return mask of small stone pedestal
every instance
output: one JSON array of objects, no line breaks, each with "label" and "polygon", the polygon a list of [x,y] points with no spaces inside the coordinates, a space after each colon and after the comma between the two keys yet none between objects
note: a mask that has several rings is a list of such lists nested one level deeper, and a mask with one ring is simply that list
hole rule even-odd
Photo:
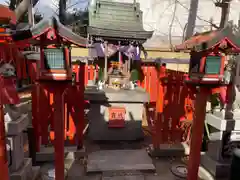
[{"label": "small stone pedestal", "polygon": [[208,170],[211,174],[217,178],[222,178],[227,177],[229,176],[231,160],[233,150],[237,147],[240,147],[240,117],[236,114],[234,115],[234,119],[224,119],[223,115],[219,112],[215,112],[214,114],[209,114],[211,113],[206,114],[206,120],[210,128],[210,137],[207,151],[201,158],[201,162],[202,166]]},{"label": "small stone pedestal", "polygon": [[[95,141],[128,141],[142,139],[144,136],[142,129],[142,121],[143,117],[144,103],[149,102],[149,97],[147,93],[141,88],[137,88],[134,90],[127,90],[123,89],[117,90],[110,88],[103,89],[105,90],[87,89],[85,92],[85,99],[90,100],[90,110],[88,114],[89,124],[88,134],[90,138]],[[126,113],[125,114],[125,119],[123,127],[113,127],[115,128],[109,126],[109,107],[115,107],[124,108]]]},{"label": "small stone pedestal", "polygon": [[32,169],[32,159],[30,158],[24,158],[23,137],[23,132],[27,127],[29,123],[29,121],[28,114],[23,114],[19,116],[15,116],[15,120],[12,119],[10,114],[8,112],[5,116],[5,126],[7,138],[6,137],[7,145],[6,143],[7,148],[7,152],[9,165],[10,180],[28,180],[36,178],[37,175],[39,171],[39,167],[34,167],[34,169]]}]

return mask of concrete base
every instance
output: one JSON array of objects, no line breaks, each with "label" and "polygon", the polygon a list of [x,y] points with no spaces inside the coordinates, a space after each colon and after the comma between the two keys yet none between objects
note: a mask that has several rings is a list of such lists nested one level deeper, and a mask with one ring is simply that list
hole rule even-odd
[{"label": "concrete base", "polygon": [[[50,162],[54,161],[55,158],[54,155],[55,152],[54,147],[41,147],[39,152],[36,153],[36,162]],[[73,153],[73,158],[75,158],[81,155],[83,156],[83,153],[85,156],[85,148],[81,151],[82,150],[77,150],[77,147],[75,146],[71,146],[73,147],[65,147],[65,157],[67,157],[69,153]]]},{"label": "concrete base", "polygon": [[139,175],[133,176],[135,175],[131,176],[115,176],[111,177],[105,176],[102,177],[102,180],[145,180],[145,178],[143,175]]},{"label": "concrete base", "polygon": [[85,147],[80,150],[76,150],[78,151],[74,152],[74,159],[80,159],[84,158],[87,154],[86,155],[86,151]]},{"label": "concrete base", "polygon": [[225,163],[221,163],[214,160],[205,154],[204,154],[202,155],[201,156],[201,163],[203,167],[213,175],[216,179],[223,178],[228,178],[229,176],[230,168],[230,164]]},{"label": "concrete base", "polygon": [[150,146],[149,148],[149,152],[151,156],[156,157],[160,157],[177,156],[184,156],[189,154],[189,149],[187,145],[183,143],[180,143],[176,144],[161,144],[159,148],[158,149],[154,149],[153,146]]},{"label": "concrete base", "polygon": [[155,167],[152,162],[152,160],[144,149],[140,150],[112,150],[100,151],[94,152],[88,155],[87,168],[87,173],[92,173],[110,171],[155,171]]},{"label": "concrete base", "polygon": [[7,135],[8,136],[12,136],[17,135],[27,128],[27,127],[29,123],[29,121],[28,114],[24,114],[22,115],[16,120],[12,120],[7,118],[8,116],[9,115],[5,115],[5,128]]},{"label": "concrete base", "polygon": [[38,180],[40,175],[40,167],[39,166],[35,166],[33,167],[32,168],[32,175],[30,179],[31,180]]},{"label": "concrete base", "polygon": [[[49,171],[54,171],[55,169],[54,163],[46,163],[48,164],[43,164],[45,165],[41,166],[40,172],[43,180],[48,180],[49,178]],[[67,159],[64,162],[65,170],[64,175],[65,173],[65,177],[64,180],[67,177],[68,173],[71,168],[74,161],[75,160]]]},{"label": "concrete base", "polygon": [[89,122],[89,124],[88,135],[91,140],[100,141],[127,141],[136,140],[140,139],[144,137],[144,134],[142,130],[142,120],[143,108],[143,104],[139,103],[110,103],[108,102],[110,107],[111,106],[124,107],[126,110],[125,123],[124,127],[120,128],[110,128],[108,124],[109,119],[109,115],[108,108],[106,105],[96,104],[91,104],[90,110],[88,114]]},{"label": "concrete base", "polygon": [[32,159],[28,158],[26,158],[25,160],[24,158],[24,163],[22,167],[17,171],[10,174],[10,180],[27,180],[32,177]]},{"label": "concrete base", "polygon": [[[149,94],[145,92],[145,90],[141,88],[137,88],[134,90],[127,90],[125,89],[115,90],[111,88],[106,88],[102,90],[89,90],[91,89],[85,91],[85,98],[91,102],[90,109],[88,114],[89,124],[88,135],[91,140],[100,141],[124,141],[137,140],[143,138],[144,136],[142,129],[143,109],[144,109],[143,104],[149,101]],[[124,127],[118,128],[109,128],[109,107],[122,107],[126,109]]]}]

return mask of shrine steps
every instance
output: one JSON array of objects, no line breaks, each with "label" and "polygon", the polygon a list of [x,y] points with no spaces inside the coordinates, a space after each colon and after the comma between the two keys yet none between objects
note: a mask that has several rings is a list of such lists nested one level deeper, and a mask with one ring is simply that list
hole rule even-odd
[{"label": "shrine steps", "polygon": [[155,167],[152,161],[147,152],[143,149],[140,149],[136,150],[102,150],[94,152],[93,152],[88,155],[86,172],[89,173],[103,172],[116,171],[155,171]]}]

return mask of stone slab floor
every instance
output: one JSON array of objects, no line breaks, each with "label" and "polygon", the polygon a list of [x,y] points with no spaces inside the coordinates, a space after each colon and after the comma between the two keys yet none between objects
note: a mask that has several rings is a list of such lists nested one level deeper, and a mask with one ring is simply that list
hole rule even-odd
[{"label": "stone slab floor", "polygon": [[[173,157],[162,157],[160,158],[152,158],[152,161],[156,169],[156,172],[150,171],[128,170],[126,171],[118,171],[92,172],[87,172],[87,159],[66,159],[66,173],[67,175],[65,179],[68,180],[179,180],[181,179],[174,176],[171,171],[172,166],[181,164],[184,165],[187,161],[186,159]],[[90,153],[95,152],[107,150],[107,151],[117,149],[119,150],[124,149],[140,149],[145,150],[146,148],[145,144],[133,143],[135,144],[121,143],[117,142],[117,145],[113,143],[109,144],[107,143],[100,144],[102,145],[96,144],[89,144],[89,142],[86,142],[87,154],[92,154]],[[215,180],[210,177],[208,173],[201,169],[199,173],[199,180]],[[39,180],[50,180],[48,179],[43,179],[43,178]],[[43,170],[46,166],[42,165]]]}]

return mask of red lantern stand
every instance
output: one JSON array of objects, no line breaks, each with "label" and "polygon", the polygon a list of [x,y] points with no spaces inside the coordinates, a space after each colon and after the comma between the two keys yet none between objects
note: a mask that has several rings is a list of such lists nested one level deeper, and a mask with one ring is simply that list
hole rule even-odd
[{"label": "red lantern stand", "polygon": [[[46,43],[45,45],[40,47],[41,49],[40,56],[41,58],[40,67],[37,74],[37,80],[40,86],[44,87],[49,92],[53,94],[53,100],[54,110],[53,114],[54,132],[54,137],[55,159],[55,170],[56,174],[55,176],[57,180],[64,180],[65,175],[64,174],[64,147],[65,133],[65,129],[64,125],[65,123],[64,119],[65,111],[65,103],[64,99],[66,90],[71,86],[72,82],[72,73],[70,64],[69,49],[66,47],[63,48],[63,51],[65,63],[65,69],[51,70],[46,69],[47,64],[44,60],[45,53],[44,50],[48,47]],[[48,49],[58,49],[57,45],[55,48],[53,46]],[[43,34],[40,38],[44,38]]]},{"label": "red lantern stand", "polygon": [[[195,108],[192,127],[191,132],[190,153],[189,157],[188,168],[187,180],[198,180],[198,172],[200,163],[202,140],[204,128],[204,124],[206,112],[206,106],[208,98],[211,94],[213,90],[222,86],[226,85],[224,79],[224,69],[226,58],[226,54],[240,52],[240,44],[235,43],[236,38],[232,33],[231,27],[226,27],[226,28],[194,36],[180,45],[176,46],[176,50],[190,50],[191,54],[189,72],[189,76],[186,81],[190,88],[195,89],[196,93]],[[210,68],[213,68],[213,66],[218,67],[218,72],[211,72]],[[218,64],[210,64],[213,62]]]},{"label": "red lantern stand", "polygon": [[[36,81],[38,84],[49,92],[53,94],[53,115],[54,137],[55,161],[55,176],[56,180],[64,180],[65,175],[64,172],[64,153],[65,127],[65,102],[66,94],[67,90],[72,88],[72,80],[71,57],[70,51],[71,43],[81,47],[86,47],[86,39],[75,34],[70,30],[64,26],[57,20],[53,17],[51,18],[42,20],[41,22],[31,29],[17,32],[12,36],[14,40],[19,42],[23,41],[27,42],[28,41],[33,44],[40,46],[40,61],[38,65],[37,72]],[[81,128],[77,128],[77,131],[81,131],[83,129],[82,125],[83,119],[78,119],[82,117],[75,117],[79,124],[80,124]],[[80,89],[77,94],[82,90]],[[80,139],[82,137],[77,137]],[[81,147],[82,141],[80,145]]]}]

